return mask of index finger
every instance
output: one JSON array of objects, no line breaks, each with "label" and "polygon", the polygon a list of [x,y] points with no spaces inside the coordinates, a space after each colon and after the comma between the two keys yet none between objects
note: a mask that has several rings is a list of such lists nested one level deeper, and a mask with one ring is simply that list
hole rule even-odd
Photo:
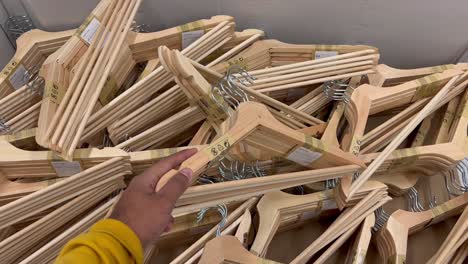
[{"label": "index finger", "polygon": [[159,161],[146,170],[142,173],[141,177],[145,179],[145,182],[155,186],[158,181],[159,181],[160,177],[172,169],[176,168],[182,164],[186,160],[192,156],[197,153],[197,149],[187,149],[182,151],[181,151]]}]

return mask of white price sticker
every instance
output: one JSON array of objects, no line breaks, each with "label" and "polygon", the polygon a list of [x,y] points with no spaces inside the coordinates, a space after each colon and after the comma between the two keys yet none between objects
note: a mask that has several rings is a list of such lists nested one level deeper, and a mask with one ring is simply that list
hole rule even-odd
[{"label": "white price sticker", "polygon": [[322,204],[322,208],[323,212],[325,210],[331,210],[336,209],[338,208],[337,203],[333,200],[324,200]]},{"label": "white price sticker", "polygon": [[196,31],[183,32],[182,35],[182,49],[184,49],[197,40],[204,35],[204,30],[194,30]]},{"label": "white price sticker", "polygon": [[54,168],[58,177],[65,177],[74,175],[79,173],[82,171],[80,163],[77,161],[70,162],[64,161],[53,161],[51,163]]},{"label": "white price sticker", "polygon": [[81,38],[89,45],[92,41],[100,26],[100,23],[98,19],[97,18],[93,18],[86,28],[85,28],[81,34]]},{"label": "white price sticker", "polygon": [[321,59],[329,57],[332,57],[338,55],[338,52],[336,51],[316,51],[315,54],[315,59]]},{"label": "white price sticker", "polygon": [[287,159],[291,161],[295,162],[301,165],[306,166],[310,165],[313,162],[322,156],[322,154],[318,152],[315,152],[303,147],[298,147],[287,156]]},{"label": "white price sticker", "polygon": [[28,77],[26,75],[26,69],[21,63],[11,75],[9,78],[9,80],[14,89],[18,89],[25,85],[28,81]]}]

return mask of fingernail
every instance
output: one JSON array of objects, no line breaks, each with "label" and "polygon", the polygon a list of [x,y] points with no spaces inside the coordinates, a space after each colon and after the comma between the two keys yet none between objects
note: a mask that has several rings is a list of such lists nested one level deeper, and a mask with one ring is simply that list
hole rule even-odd
[{"label": "fingernail", "polygon": [[183,168],[185,169],[180,170],[180,173],[185,176],[188,180],[190,183],[193,177],[193,173],[192,170],[188,168]]}]

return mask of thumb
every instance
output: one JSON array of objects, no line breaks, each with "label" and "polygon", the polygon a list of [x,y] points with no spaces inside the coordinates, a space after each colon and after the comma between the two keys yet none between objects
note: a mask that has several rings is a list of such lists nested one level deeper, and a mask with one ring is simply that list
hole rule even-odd
[{"label": "thumb", "polygon": [[174,206],[179,197],[183,194],[190,185],[193,175],[193,171],[188,168],[184,168],[178,172],[175,176],[171,177],[165,185],[157,192],[157,196],[162,197],[166,200],[170,202],[172,206]]}]

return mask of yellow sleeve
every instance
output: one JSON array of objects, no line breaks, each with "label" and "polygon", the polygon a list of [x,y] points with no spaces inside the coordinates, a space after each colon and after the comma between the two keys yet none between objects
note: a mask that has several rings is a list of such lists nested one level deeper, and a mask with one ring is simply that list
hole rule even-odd
[{"label": "yellow sleeve", "polygon": [[143,251],[141,243],[139,239],[129,227],[120,221],[112,219],[106,219],[98,222],[91,227],[89,231],[69,241],[63,248],[55,262],[59,264],[76,263],[87,263],[91,264],[98,263],[135,263],[139,264],[143,262]]}]

